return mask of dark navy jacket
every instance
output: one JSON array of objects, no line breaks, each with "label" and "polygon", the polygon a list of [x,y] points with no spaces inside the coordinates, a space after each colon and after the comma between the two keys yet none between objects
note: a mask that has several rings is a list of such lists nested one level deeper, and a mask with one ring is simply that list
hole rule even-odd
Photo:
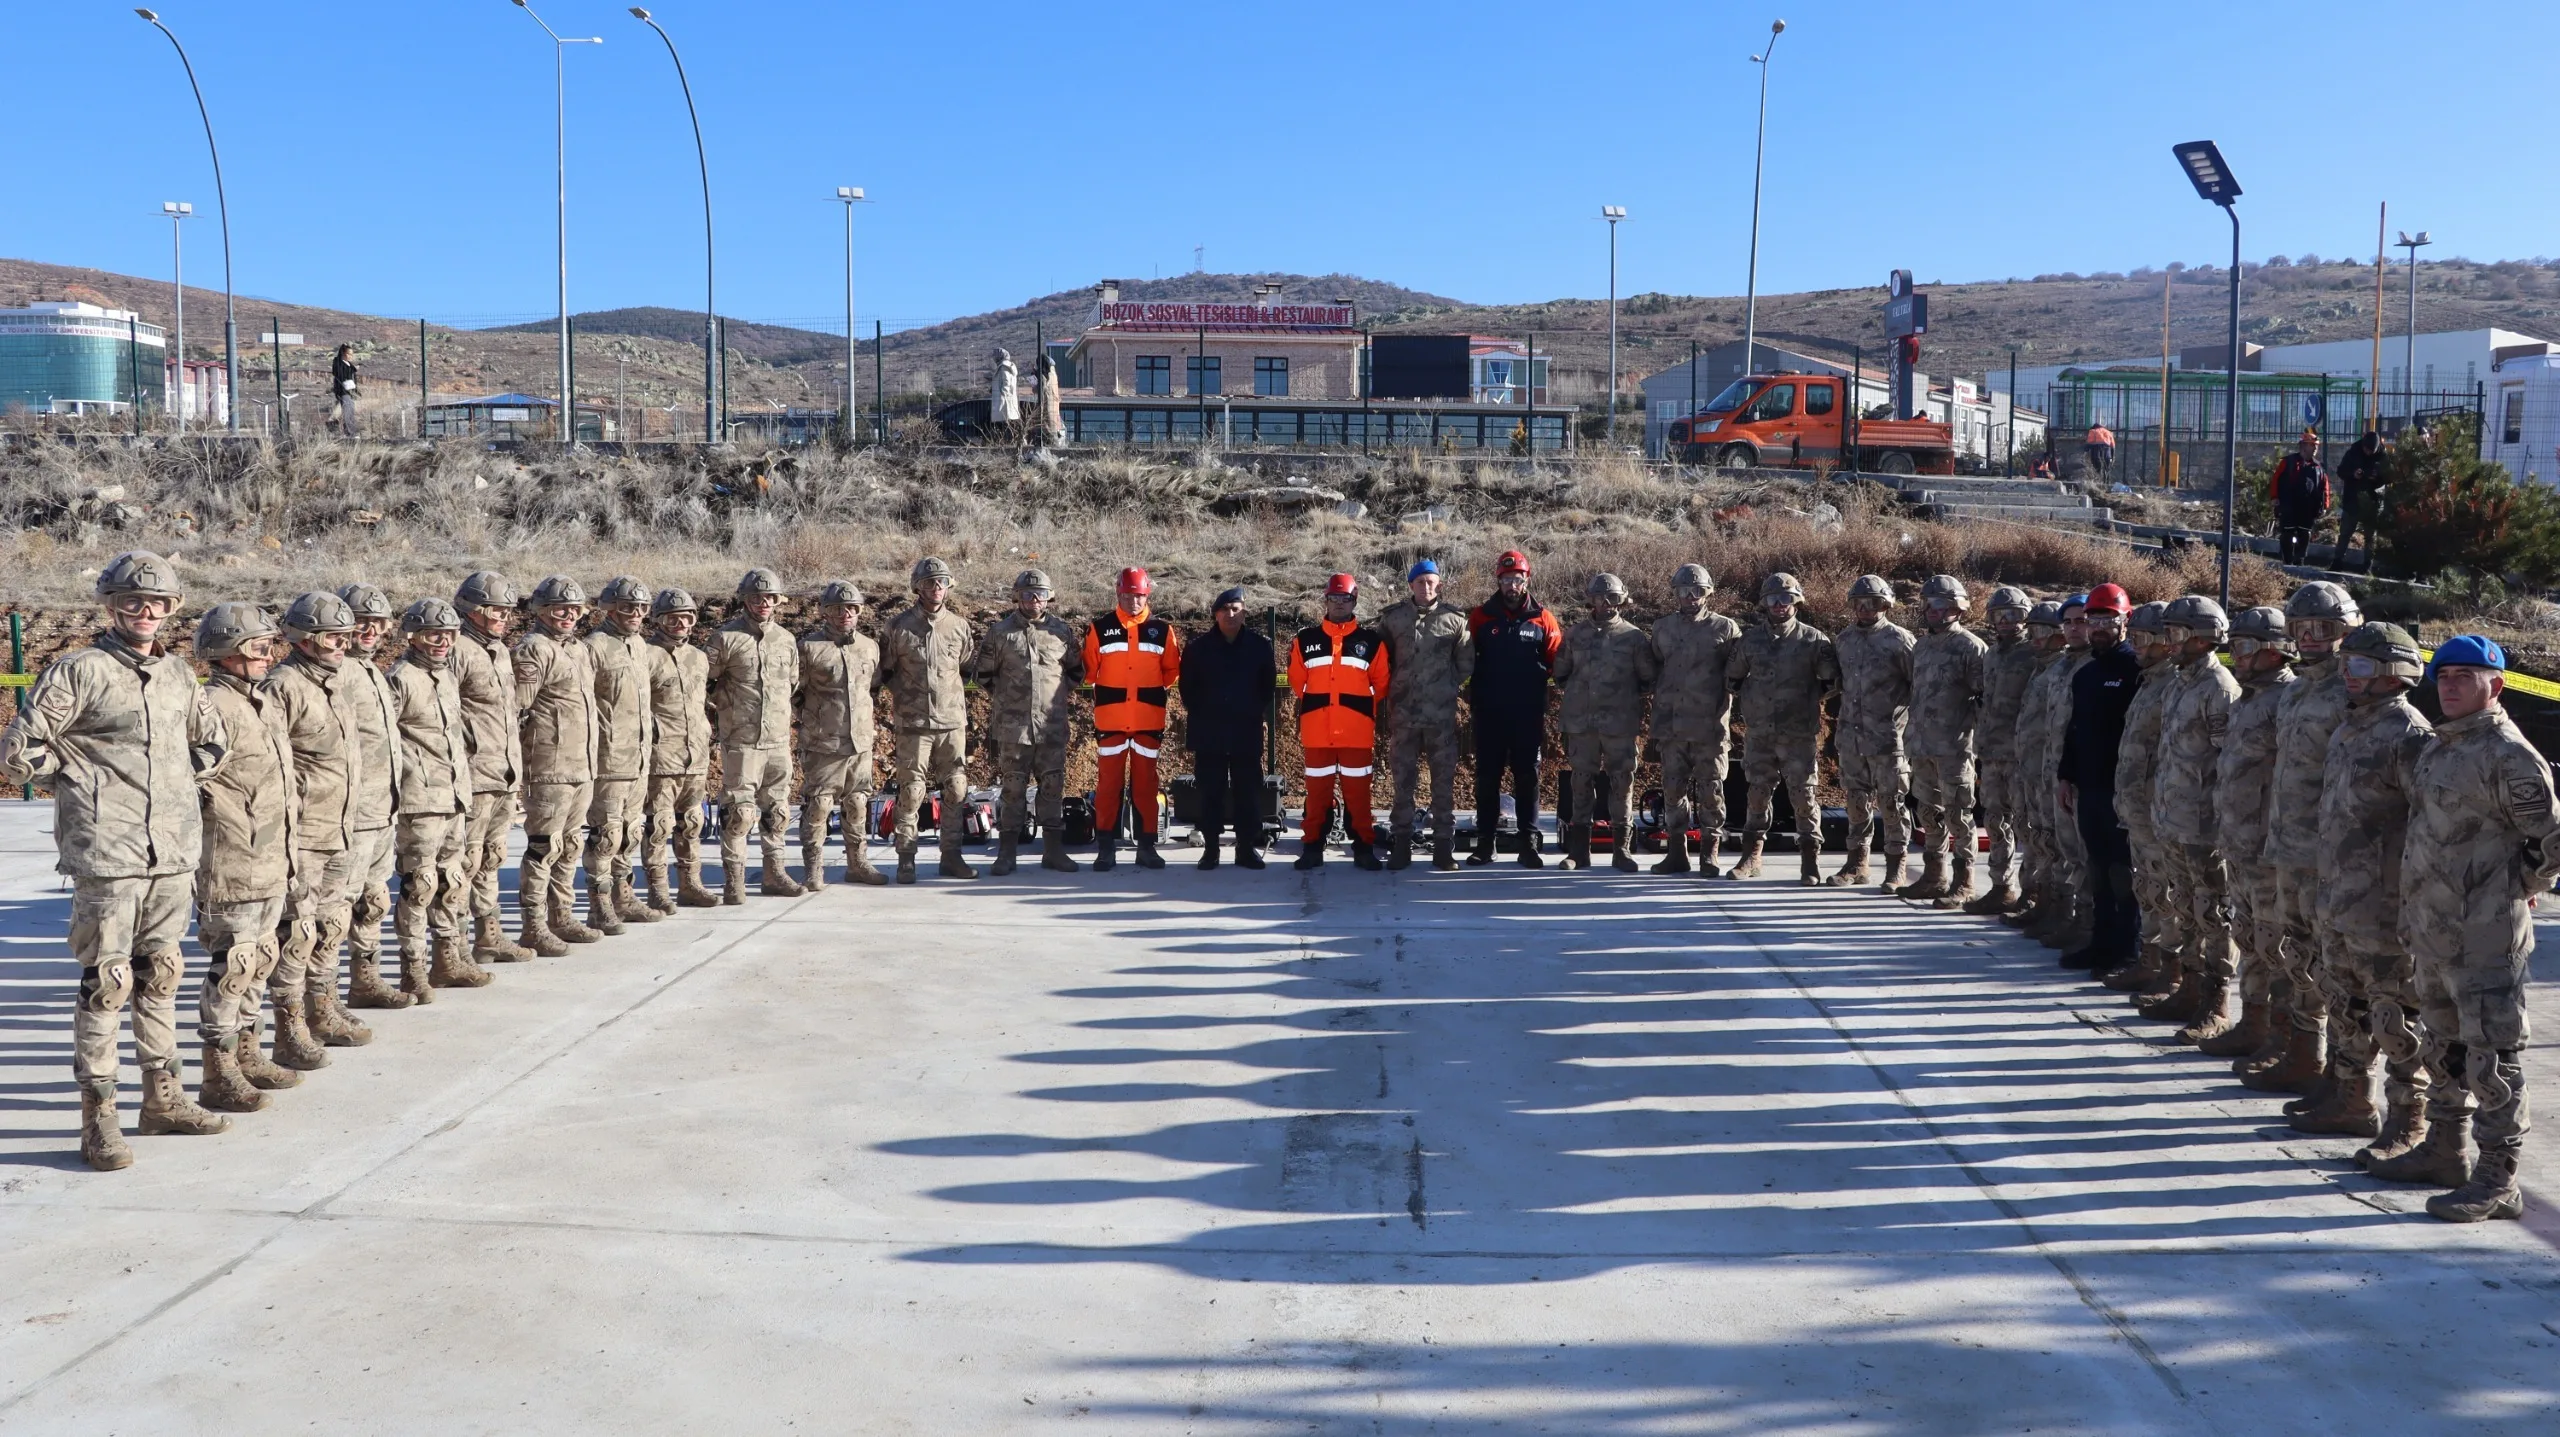
[{"label": "dark navy jacket", "polygon": [[2113,793],[2118,750],[2129,710],[2140,680],[2141,663],[2130,643],[2120,641],[2113,647],[2099,651],[2073,675],[2071,711],[2056,777],[2076,785],[2084,796]]}]

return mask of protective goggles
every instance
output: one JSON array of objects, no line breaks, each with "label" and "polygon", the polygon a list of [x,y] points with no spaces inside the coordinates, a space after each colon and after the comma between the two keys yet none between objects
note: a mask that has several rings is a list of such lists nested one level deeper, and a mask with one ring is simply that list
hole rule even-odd
[{"label": "protective goggles", "polygon": [[2371,679],[2383,675],[2389,666],[2387,661],[2364,655],[2345,655],[2342,660],[2342,671],[2349,676],[2364,679]]},{"label": "protective goggles", "polygon": [[2313,643],[2334,643],[2343,636],[2347,625],[2338,620],[2323,618],[2306,618],[2292,621],[2288,629],[2297,640]]},{"label": "protective goggles", "polygon": [[2264,650],[2284,650],[2285,642],[2281,640],[2272,640],[2249,637],[2235,637],[2229,641],[2229,650],[2235,657],[2246,657]]}]

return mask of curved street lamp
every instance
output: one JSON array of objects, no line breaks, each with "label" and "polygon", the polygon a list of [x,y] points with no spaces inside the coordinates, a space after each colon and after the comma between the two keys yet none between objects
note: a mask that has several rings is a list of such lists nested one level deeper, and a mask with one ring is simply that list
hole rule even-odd
[{"label": "curved street lamp", "polygon": [[2240,350],[2241,227],[2235,204],[2242,190],[2215,143],[2208,140],[2173,144],[2173,151],[2199,196],[2225,210],[2231,224],[2232,248],[2229,282],[2226,392],[2225,396],[2226,468],[2219,597],[2224,608],[2229,608],[2237,474],[2237,420]]},{"label": "curved street lamp", "polygon": [[[216,183],[224,255],[226,316],[225,331],[226,388],[225,401],[227,428],[236,433],[239,427],[238,412],[239,370],[231,249],[225,192],[214,135],[204,98],[184,47],[153,10],[138,7],[134,12],[168,38],[177,51],[195,97],[205,129]],[[182,355],[180,373],[183,382],[184,368]]]},{"label": "curved street lamp", "polygon": [[628,13],[660,35],[674,64],[693,128],[702,183],[705,217],[706,255],[706,359],[704,409],[706,443],[720,442],[726,436],[717,436],[717,379],[725,358],[721,352],[714,295],[713,220],[707,165],[698,114],[680,58],[671,38],[644,7],[631,6]]},{"label": "curved street lamp", "polygon": [[562,37],[530,8],[528,0],[512,0],[553,40],[555,51],[555,135],[557,206],[558,336],[562,428],[560,437],[564,447],[575,447],[576,427],[573,387],[573,369],[566,289],[565,200],[565,45],[580,43],[603,44],[602,37]]}]

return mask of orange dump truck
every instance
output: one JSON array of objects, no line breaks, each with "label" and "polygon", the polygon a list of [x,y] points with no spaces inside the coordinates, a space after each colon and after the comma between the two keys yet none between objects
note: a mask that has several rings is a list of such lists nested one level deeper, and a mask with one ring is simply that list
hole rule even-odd
[{"label": "orange dump truck", "polygon": [[1726,468],[1836,466],[1883,474],[1953,474],[1955,457],[1951,426],[1934,420],[1859,419],[1847,399],[1850,380],[1832,375],[1782,373],[1738,378],[1706,405],[1700,415],[1671,424],[1666,453],[1684,463],[1710,463]]}]

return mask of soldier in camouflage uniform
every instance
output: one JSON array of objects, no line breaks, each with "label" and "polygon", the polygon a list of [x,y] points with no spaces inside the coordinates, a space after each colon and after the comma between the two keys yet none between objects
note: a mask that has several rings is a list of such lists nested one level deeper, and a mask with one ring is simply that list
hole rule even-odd
[{"label": "soldier in camouflage uniform", "polygon": [[2328,743],[2347,713],[2348,700],[2336,645],[2362,618],[2346,589],[2327,581],[2313,581],[2296,590],[2286,603],[2287,633],[2297,649],[2296,680],[2277,702],[2275,761],[2268,780],[2267,834],[2261,857],[2273,876],[2282,942],[2277,952],[2293,1002],[2284,1044],[2275,1054],[2243,1062],[2238,1076],[2249,1087],[2312,1096],[2325,1080],[2324,1053],[2330,1046],[2331,1015],[2320,974],[2330,943],[2317,900],[2320,839],[2318,810]]},{"label": "soldier in camouflage uniform", "polygon": [[720,843],[724,879],[723,904],[735,906],[744,902],[748,839],[752,831],[762,839],[761,889],[766,896],[797,897],[805,890],[791,877],[783,860],[783,844],[790,817],[792,701],[798,682],[798,648],[795,638],[774,619],[782,602],[782,579],[771,569],[754,568],[740,578],[734,614],[711,635],[706,671],[710,696],[714,704],[721,762]]},{"label": "soldier in camouflage uniform", "polygon": [[162,635],[182,595],[173,565],[155,553],[132,550],[109,561],[93,586],[111,621],[89,646],[49,664],[0,737],[0,780],[15,786],[53,777],[57,868],[72,880],[70,946],[82,971],[73,1018],[74,1074],[82,1093],[81,1157],[97,1171],[121,1169],[133,1161],[117,1116],[119,1016],[138,989],[131,1029],[144,1074],[143,1133],[218,1134],[229,1122],[188,1100],[181,1083],[174,997],[184,969],[181,948],[203,841],[197,784],[219,772],[231,742],[221,719]]},{"label": "soldier in camouflage uniform", "polygon": [[1676,609],[1655,624],[1650,638],[1658,666],[1651,726],[1652,757],[1660,766],[1668,853],[1652,867],[1656,873],[1685,873],[1691,870],[1685,847],[1692,826],[1699,832],[1698,870],[1706,877],[1720,876],[1716,864],[1725,817],[1725,787],[1729,765],[1731,693],[1727,681],[1727,664],[1742,636],[1734,620],[1706,608],[1715,584],[1704,565],[1683,563],[1671,577]]},{"label": "soldier in camouflage uniform", "polygon": [[[2033,907],[2020,915],[2020,929],[2045,947],[2073,951],[2094,920],[2093,876],[2075,813],[2061,808],[2054,779],[2059,773],[2074,709],[2074,684],[2079,672],[2090,662],[2096,640],[2086,614],[2087,595],[2075,594],[2060,602],[2060,650],[2032,682],[2044,691],[2044,704],[2036,713],[2039,728],[2031,739],[2030,767],[2039,822],[2045,837],[2048,862],[2043,888]],[[2110,643],[2121,636],[2115,618],[2105,632]]]},{"label": "soldier in camouflage uniform", "polygon": [[[680,907],[717,907],[722,900],[702,887],[698,844],[714,737],[710,718],[707,653],[691,640],[699,619],[699,604],[686,590],[673,587],[659,590],[651,602],[649,673],[654,743],[650,758],[644,861],[650,905],[665,917]],[[670,898],[670,864],[673,868],[673,902]]]},{"label": "soldier in camouflage uniform", "polygon": [[1973,898],[1975,735],[1981,718],[1987,646],[1961,623],[1970,598],[1961,582],[1952,575],[1935,575],[1922,586],[1924,632],[1912,652],[1912,684],[1907,738],[1919,826],[1925,835],[1923,877],[1895,891],[1904,899],[1927,900],[1940,910],[1958,910]]},{"label": "soldier in camouflage uniform", "polygon": [[434,987],[483,987],[492,979],[465,954],[460,931],[467,904],[466,844],[473,788],[468,728],[452,663],[462,620],[451,604],[439,598],[414,601],[400,618],[406,648],[387,676],[395,698],[402,759],[397,852],[400,889],[394,924],[400,947],[403,990],[419,1003],[432,1002]]},{"label": "soldier in camouflage uniform", "polygon": [[1989,915],[2009,912],[2020,902],[2019,858],[2027,825],[2025,794],[2020,789],[2018,728],[2028,689],[2039,667],[2036,645],[2026,630],[2032,606],[2024,591],[2004,584],[1993,591],[1986,606],[1994,629],[1984,657],[1981,709],[1976,735],[1976,787],[1989,847],[1986,867],[1992,885],[1961,909],[1968,914]]},{"label": "soldier in camouflage uniform", "polygon": [[970,669],[991,691],[989,740],[995,747],[1000,784],[998,856],[990,872],[1001,877],[1016,870],[1020,838],[1027,829],[1026,787],[1037,784],[1038,819],[1043,837],[1042,869],[1075,873],[1080,867],[1066,852],[1063,814],[1065,753],[1072,734],[1072,696],[1086,680],[1081,638],[1069,624],[1049,613],[1055,590],[1043,570],[1026,569],[1014,581],[1015,608],[980,640]]},{"label": "soldier in camouflage uniform", "polygon": [[1880,816],[1885,871],[1881,887],[1889,893],[1900,886],[1908,832],[1904,806],[1910,775],[1903,740],[1911,693],[1914,636],[1884,616],[1897,603],[1889,581],[1872,573],[1855,580],[1848,592],[1855,620],[1834,639],[1841,678],[1841,698],[1833,735],[1839,774],[1845,793],[1848,855],[1832,886],[1850,886],[1867,881],[1870,836]]},{"label": "soldier in camouflage uniform", "polygon": [[562,956],[568,944],[600,942],[602,932],[578,922],[575,915],[575,875],[593,795],[599,732],[593,654],[577,637],[577,627],[588,600],[583,588],[567,576],[552,575],[539,582],[530,596],[533,625],[511,653],[525,768],[526,851],[519,870],[520,942],[544,956]]},{"label": "soldier in camouflage uniform", "polygon": [[327,1046],[358,1046],[369,1042],[373,1034],[338,1002],[338,953],[347,935],[354,896],[353,810],[361,783],[361,749],[356,704],[364,695],[344,658],[355,620],[350,607],[333,593],[317,591],[300,595],[285,611],[280,626],[293,651],[268,679],[266,689],[278,701],[292,739],[300,798],[293,888],[287,901],[287,938],[269,981],[273,1002],[299,1004],[312,1037]]},{"label": "soldier in camouflage uniform", "polygon": [[800,825],[805,888],[813,893],[825,887],[825,844],[831,820],[839,816],[848,882],[879,887],[888,881],[867,859],[869,799],[876,790],[874,702],[880,671],[880,645],[858,629],[864,596],[854,581],[831,580],[818,597],[819,622],[802,632],[798,640],[797,741],[802,780]]},{"label": "soldier in camouflage uniform", "polygon": [[2233,930],[2240,949],[2240,1021],[2225,1035],[2198,1043],[2205,1054],[2237,1058],[2240,1064],[2273,1049],[2288,1021],[2292,992],[2281,971],[2282,927],[2272,868],[2256,856],[2263,852],[2268,824],[2268,796],[2279,742],[2278,709],[2287,691],[2297,682],[2282,609],[2255,606],[2234,617],[2229,645],[2241,694],[2231,707],[2224,744],[2216,764],[2213,790],[2219,849],[2227,874],[2233,907]]},{"label": "soldier in camouflage uniform", "polygon": [[[890,622],[882,642],[882,674],[892,693],[896,725],[898,882],[914,883],[920,811],[928,788],[939,788],[944,816],[939,827],[941,877],[968,880],[980,875],[964,858],[965,831],[961,818],[965,786],[966,716],[963,669],[974,646],[970,625],[948,606],[952,574],[944,560],[929,557],[918,561],[910,573],[916,601]],[[1151,838],[1152,813],[1139,818],[1139,831]],[[1152,850],[1152,842],[1142,844],[1141,866]]]},{"label": "soldier in camouflage uniform", "polygon": [[[2413,962],[2400,925],[2402,861],[2420,754],[2432,737],[2431,725],[2408,701],[2407,690],[2423,676],[2420,650],[2398,625],[2368,621],[2342,641],[2340,665],[2351,704],[2325,756],[2319,813],[2319,913],[2333,939],[2321,970],[2334,1023],[2326,1092],[2287,1109],[2296,1130],[2373,1137],[2356,1159],[2365,1165],[2400,1156],[2423,1140],[2429,1075],[2421,1059],[2422,1040],[2411,1025],[2419,1010]],[[2382,1061],[2388,1112],[2376,1113],[2370,1078],[2377,1056]]]},{"label": "soldier in camouflage uniform", "polygon": [[2050,888],[2058,859],[2054,851],[2054,807],[2041,801],[2047,756],[2046,731],[2056,686],[2050,677],[2065,655],[2065,641],[2058,600],[2037,602],[2028,612],[2022,649],[2030,656],[2022,664],[2028,675],[2018,699],[2010,750],[2017,781],[2014,820],[2017,832],[2018,869],[2016,878],[2017,900],[2001,912],[2002,921],[2023,928],[2051,911]]},{"label": "soldier in camouflage uniform", "polygon": [[382,922],[390,913],[389,882],[396,866],[396,819],[400,753],[396,732],[396,703],[377,659],[382,640],[395,624],[395,614],[384,591],[367,584],[350,584],[338,591],[357,621],[349,639],[348,670],[356,685],[353,699],[363,763],[354,798],[351,874],[353,893],[349,924],[349,989],[346,1002],[350,1008],[401,1009],[411,1005],[412,997],[383,983],[378,970]]},{"label": "soldier in camouflage uniform", "polygon": [[1389,665],[1387,724],[1391,789],[1389,870],[1403,870],[1412,860],[1417,784],[1423,762],[1429,762],[1432,786],[1433,866],[1436,871],[1454,871],[1454,789],[1458,753],[1457,698],[1473,674],[1475,654],[1467,611],[1441,599],[1442,578],[1434,560],[1422,559],[1407,574],[1408,597],[1387,608],[1375,623],[1387,638]]},{"label": "soldier in camouflage uniform", "polygon": [[2106,973],[2101,981],[2110,987],[2135,994],[2137,1006],[2158,1004],[2174,991],[2184,961],[2184,930],[2172,893],[2173,871],[2162,852],[2153,817],[2154,778],[2167,702],[2177,686],[2179,670],[2165,632],[2166,603],[2155,601],[2139,605],[2126,620],[2127,635],[2143,665],[2139,688],[2129,708],[2118,752],[2116,802],[2118,819],[2128,835],[2141,935],[2136,958]]},{"label": "soldier in camouflage uniform", "polygon": [[2179,981],[2167,999],[2143,1010],[2144,1016],[2181,1023],[2180,1040],[2193,1044],[2224,1037],[2230,1031],[2229,998],[2237,972],[2229,882],[2220,841],[2214,784],[2239,683],[2217,658],[2229,630],[2228,615],[2214,599],[2192,595],[2174,601],[2163,616],[2178,675],[2163,704],[2151,810],[2157,851],[2168,870],[2184,933]]},{"label": "soldier in camouflage uniform", "polygon": [[[2376,1177],[2437,1183],[2456,1189],[2429,1200],[2428,1212],[2449,1222],[2520,1218],[2524,1205],[2515,1174],[2530,1123],[2521,1053],[2529,1037],[2526,1002],[2534,940],[2530,909],[2560,875],[2560,807],[2555,807],[2551,767],[2519,731],[2500,705],[2506,656],[2494,641],[2459,635],[2438,649],[2433,663],[2445,719],[2417,760],[2402,876],[2401,932],[2413,957],[2433,1101],[2423,1143],[2368,1168]],[[2465,1163],[2462,1132],[2467,1118],[2477,1134],[2478,1161]],[[2461,1101],[2466,1089],[2478,1112],[2471,1118]]]},{"label": "soldier in camouflage uniform", "polygon": [[1727,676],[1744,729],[1743,757],[1747,787],[1743,856],[1727,876],[1736,879],[1757,877],[1775,789],[1786,785],[1798,827],[1802,884],[1820,884],[1821,814],[1815,787],[1824,699],[1840,687],[1841,673],[1831,638],[1795,617],[1805,595],[1794,575],[1777,572],[1763,581],[1760,589],[1762,622],[1746,629],[1728,661]]},{"label": "soldier in camouflage uniform", "polygon": [[465,837],[464,857],[474,929],[472,958],[476,962],[517,962],[532,959],[536,954],[506,937],[500,912],[501,876],[515,819],[523,766],[508,632],[516,617],[519,599],[511,583],[499,574],[483,571],[467,575],[452,600],[464,623],[453,661],[472,753],[472,809]]},{"label": "soldier in camouflage uniform", "polygon": [[650,651],[645,624],[653,593],[642,580],[628,575],[615,577],[598,593],[599,621],[583,638],[593,668],[598,736],[594,785],[588,808],[583,864],[587,876],[589,925],[609,937],[622,931],[624,922],[655,923],[662,916],[633,893],[632,873],[641,851],[649,759],[654,746]]},{"label": "soldier in camouflage uniform", "polygon": [[1604,817],[1611,823],[1614,868],[1625,873],[1638,871],[1628,822],[1639,735],[1643,731],[1644,695],[1660,670],[1648,635],[1620,614],[1630,596],[1624,582],[1612,573],[1595,574],[1585,588],[1591,616],[1568,628],[1552,672],[1562,691],[1560,721],[1573,781],[1572,821],[1562,836],[1565,867],[1590,868],[1594,822]]},{"label": "soldier in camouflage uniform", "polygon": [[[268,1062],[259,1049],[264,986],[279,954],[278,939],[290,885],[298,802],[291,745],[281,712],[262,686],[282,645],[274,622],[256,604],[236,601],[213,606],[195,628],[194,654],[213,669],[203,691],[230,742],[224,763],[201,782],[204,842],[197,878],[198,935],[208,957],[199,1004],[199,1036],[205,1049],[198,1103],[213,1111],[256,1111],[266,1106],[264,1091],[296,1086],[300,1068],[325,1065],[325,1053],[302,1036],[295,1045],[279,1040],[281,1064]],[[300,1035],[300,1015],[291,1012],[290,1031]]]}]

